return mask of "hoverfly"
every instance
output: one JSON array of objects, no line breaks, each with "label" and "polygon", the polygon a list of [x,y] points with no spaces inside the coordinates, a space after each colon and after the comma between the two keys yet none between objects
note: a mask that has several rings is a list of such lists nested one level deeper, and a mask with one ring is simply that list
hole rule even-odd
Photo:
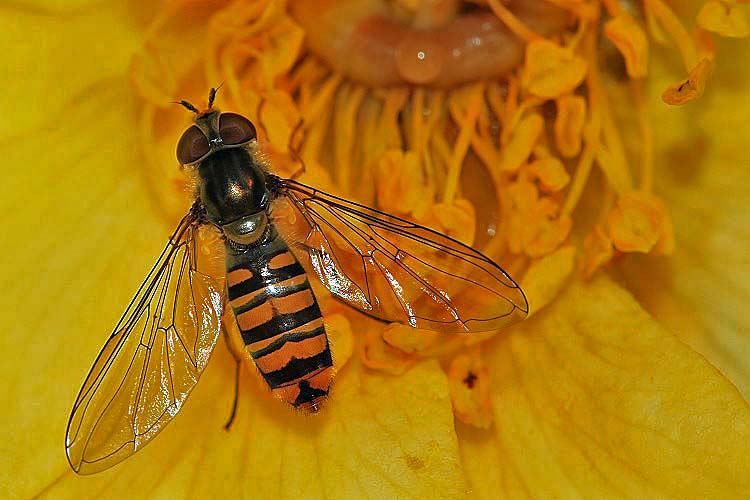
[{"label": "hoverfly", "polygon": [[[216,90],[211,88],[206,111],[200,111],[185,100],[179,103],[197,114],[194,122],[179,139],[176,152],[179,163],[194,169],[198,182],[193,206],[183,218],[96,359],[76,399],[67,425],[66,446],[67,457],[75,473],[90,474],[109,468],[144,447],[178,413],[202,373],[219,336],[226,302],[237,325],[241,341],[272,393],[302,411],[316,412],[328,394],[333,376],[333,361],[321,312],[308,278],[315,275],[336,298],[373,318],[446,333],[466,333],[496,330],[525,317],[529,308],[522,290],[498,265],[478,251],[436,231],[273,174],[259,158],[255,126],[242,115],[212,108]],[[284,201],[305,228],[299,242],[286,241],[272,214]],[[211,237],[225,257],[225,268],[211,270]]]}]

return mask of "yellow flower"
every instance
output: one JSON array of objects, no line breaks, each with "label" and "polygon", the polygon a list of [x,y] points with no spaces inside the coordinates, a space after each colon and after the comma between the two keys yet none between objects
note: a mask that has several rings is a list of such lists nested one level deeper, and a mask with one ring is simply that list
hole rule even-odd
[{"label": "yellow flower", "polygon": [[[0,36],[5,53],[1,106],[5,166],[0,198],[4,206],[2,379],[6,388],[0,492],[10,498],[147,497],[353,498],[642,497],[743,497],[750,489],[750,354],[748,230],[748,141],[750,48],[741,41],[713,40],[708,32],[738,37],[746,33],[747,4],[713,0],[675,12],[664,0],[644,0],[642,7],[611,1],[487,2],[277,2],[272,0],[129,2],[50,2],[27,0],[0,8]],[[189,117],[168,101],[202,99],[207,88],[223,82],[218,105],[250,116],[279,175],[298,170],[297,150],[306,166],[304,181],[421,222],[479,247],[517,277],[529,296],[531,318],[494,336],[452,337],[377,323],[319,293],[330,326],[338,373],[330,401],[318,416],[300,416],[271,398],[253,370],[243,366],[238,416],[230,433],[222,430],[233,398],[234,362],[221,342],[188,404],[153,444],[113,469],[82,479],[69,469],[62,444],[66,420],[78,387],[112,326],[189,202],[189,188],[174,159],[174,144]],[[502,51],[471,22],[483,23],[503,42]],[[489,46],[478,65],[469,58]]]}]

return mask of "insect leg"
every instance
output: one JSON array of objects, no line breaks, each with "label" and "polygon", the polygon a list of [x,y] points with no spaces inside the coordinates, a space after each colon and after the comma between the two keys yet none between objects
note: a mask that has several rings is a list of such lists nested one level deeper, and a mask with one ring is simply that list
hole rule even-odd
[{"label": "insect leg", "polygon": [[235,418],[238,406],[239,392],[239,382],[241,367],[243,360],[243,353],[238,350],[238,346],[232,341],[232,335],[229,328],[236,327],[232,322],[236,321],[232,315],[225,315],[223,332],[225,342],[230,353],[235,360],[236,364],[234,391],[234,398],[231,413],[224,427],[228,432]]},{"label": "insect leg", "polygon": [[238,358],[236,358],[235,383],[235,388],[234,399],[230,416],[224,427],[225,431],[229,431],[233,422],[235,418],[238,406],[239,392],[239,386],[241,367],[241,360]]}]

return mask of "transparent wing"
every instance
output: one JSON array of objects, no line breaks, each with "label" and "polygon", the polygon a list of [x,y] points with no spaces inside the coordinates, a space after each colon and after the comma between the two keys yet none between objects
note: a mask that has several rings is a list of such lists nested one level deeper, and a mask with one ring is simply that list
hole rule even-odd
[{"label": "transparent wing", "polygon": [[302,244],[310,258],[310,265],[326,287],[340,299],[365,313],[383,320],[403,323],[413,327],[449,333],[463,333],[495,330],[524,318],[528,312],[528,303],[520,287],[493,261],[478,251],[442,234],[414,223],[315,189],[292,180],[273,178],[278,189],[301,214],[306,226]]},{"label": "transparent wing", "polygon": [[136,294],[94,363],[75,401],[67,427],[66,448],[68,459],[73,469],[80,474],[90,474],[110,467],[136,452],[149,442],[179,411],[204,369],[220,332],[224,290],[223,246],[215,228],[201,224],[195,210],[191,211],[180,224],[156,263]]}]

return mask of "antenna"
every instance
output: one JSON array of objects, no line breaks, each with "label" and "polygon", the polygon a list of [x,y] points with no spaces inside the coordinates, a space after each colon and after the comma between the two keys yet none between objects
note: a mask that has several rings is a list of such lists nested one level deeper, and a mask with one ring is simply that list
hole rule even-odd
[{"label": "antenna", "polygon": [[219,89],[223,86],[223,81],[219,86],[210,89],[208,99],[208,109],[211,109],[213,105],[216,95]]},{"label": "antenna", "polygon": [[197,114],[199,114],[199,110],[193,105],[189,102],[185,100],[180,100],[182,101],[172,101],[172,103],[180,105],[193,112]]}]

